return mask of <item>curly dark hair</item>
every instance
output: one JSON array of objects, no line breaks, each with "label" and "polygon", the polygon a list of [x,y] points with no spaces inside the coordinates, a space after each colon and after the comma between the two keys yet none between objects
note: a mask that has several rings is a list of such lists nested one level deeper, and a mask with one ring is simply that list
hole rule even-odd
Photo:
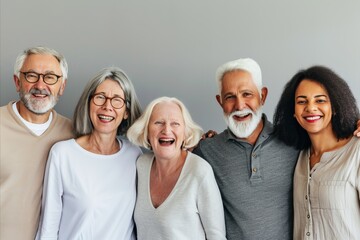
[{"label": "curly dark hair", "polygon": [[274,130],[281,140],[285,142],[285,144],[292,146],[300,150],[306,149],[311,146],[311,142],[307,133],[300,125],[294,117],[295,99],[295,91],[302,80],[308,79],[321,84],[326,90],[329,95],[333,115],[331,120],[333,132],[338,139],[344,139],[350,137],[357,126],[357,121],[360,115],[355,98],[346,82],[332,70],[323,66],[314,66],[307,69],[299,71],[285,86],[283,92],[275,110],[274,119]]}]

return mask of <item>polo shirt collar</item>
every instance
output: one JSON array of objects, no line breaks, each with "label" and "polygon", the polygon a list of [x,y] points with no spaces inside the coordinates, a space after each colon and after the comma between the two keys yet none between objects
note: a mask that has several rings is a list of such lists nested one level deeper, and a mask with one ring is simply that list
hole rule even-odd
[{"label": "polo shirt collar", "polygon": [[[258,138],[257,142],[261,142],[268,138],[269,136],[273,134],[273,126],[268,120],[266,115],[264,113],[262,116],[263,123],[264,121],[264,126]],[[229,128],[228,127],[225,131],[225,136],[227,140],[233,140],[243,142],[247,142],[238,138],[231,132]]]}]

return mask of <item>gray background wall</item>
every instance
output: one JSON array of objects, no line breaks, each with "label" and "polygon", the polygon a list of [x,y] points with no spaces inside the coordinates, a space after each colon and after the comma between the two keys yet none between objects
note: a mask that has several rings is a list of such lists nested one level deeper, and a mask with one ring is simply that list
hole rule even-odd
[{"label": "gray background wall", "polygon": [[98,1],[70,0],[57,1],[49,0],[1,0],[0,73],[1,86],[0,99],[1,105],[18,98],[12,78],[14,61],[19,52],[31,46],[45,45],[56,49],[65,55],[69,64],[69,77],[65,93],[56,107],[57,111],[71,118],[75,105],[86,82],[99,70],[107,66],[119,66],[129,75],[134,84],[143,107],[153,99],[160,96],[174,96],[182,100],[188,107],[193,117],[205,130],[209,129],[222,130],[225,126],[222,116],[222,111],[215,99],[218,90],[214,75],[217,67],[224,62],[242,57],[252,57],[262,66],[264,83],[269,89],[269,95],[265,107],[265,111],[271,119],[284,84],[300,69],[316,64],[325,65],[332,68],[346,80],[352,88],[359,105],[360,101],[360,1],[316,0],[293,1],[289,0],[238,1],[192,0],[175,1],[171,0],[133,1],[109,0]]}]

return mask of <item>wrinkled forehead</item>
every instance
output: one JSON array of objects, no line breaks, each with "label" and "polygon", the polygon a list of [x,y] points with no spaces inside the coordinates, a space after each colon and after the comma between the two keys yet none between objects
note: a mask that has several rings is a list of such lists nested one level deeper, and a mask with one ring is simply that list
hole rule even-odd
[{"label": "wrinkled forehead", "polygon": [[252,89],[257,91],[259,89],[258,88],[254,80],[249,72],[242,70],[236,70],[234,71],[230,71],[225,73],[222,78],[221,86],[222,88],[222,92],[232,89],[234,90],[237,89]]},{"label": "wrinkled forehead", "polygon": [[53,70],[54,71],[56,70],[61,72],[61,70],[60,63],[58,59],[52,55],[48,54],[30,54],[32,55],[28,55],[25,59],[22,66],[22,69],[27,68],[39,68],[46,69],[49,71]]},{"label": "wrinkled forehead", "polygon": [[173,102],[169,101],[164,101],[166,102],[161,102],[156,104],[153,109],[151,115],[151,117],[161,117],[169,119],[183,119],[183,115],[181,109],[179,105]]}]

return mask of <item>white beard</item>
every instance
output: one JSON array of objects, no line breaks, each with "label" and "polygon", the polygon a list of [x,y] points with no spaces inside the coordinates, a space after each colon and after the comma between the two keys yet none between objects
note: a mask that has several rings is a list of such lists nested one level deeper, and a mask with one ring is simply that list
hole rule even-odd
[{"label": "white beard", "polygon": [[[27,109],[32,112],[39,115],[44,114],[53,108],[56,104],[58,100],[59,99],[55,97],[50,93],[45,90],[31,89],[27,94],[22,91],[19,93],[21,101],[22,101]],[[36,99],[32,98],[32,94],[36,94],[36,93],[40,94],[44,94],[48,95],[49,99]]]},{"label": "white beard", "polygon": [[[224,114],[224,118],[227,125],[231,131],[236,137],[241,138],[246,138],[250,136],[254,131],[258,125],[262,118],[262,115],[263,111],[262,107],[259,107],[256,111],[256,112],[251,111],[250,109],[246,109],[241,111],[235,111],[228,115]],[[244,116],[250,113],[252,115],[251,119],[245,122],[237,122],[233,117],[234,115],[243,116]]]}]

